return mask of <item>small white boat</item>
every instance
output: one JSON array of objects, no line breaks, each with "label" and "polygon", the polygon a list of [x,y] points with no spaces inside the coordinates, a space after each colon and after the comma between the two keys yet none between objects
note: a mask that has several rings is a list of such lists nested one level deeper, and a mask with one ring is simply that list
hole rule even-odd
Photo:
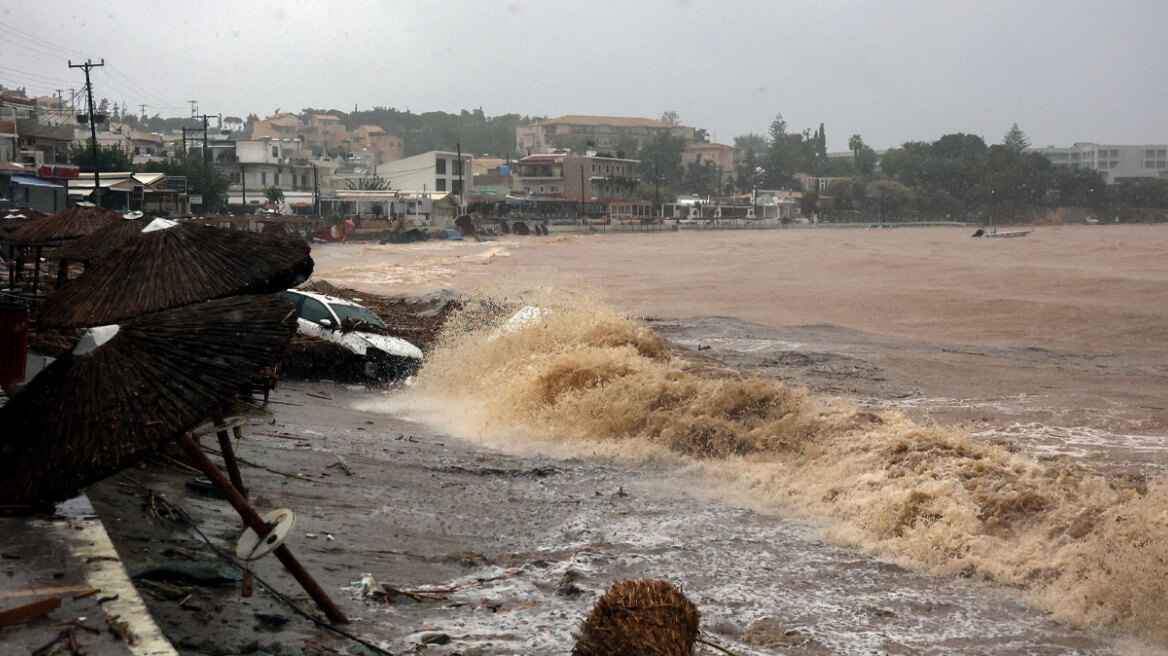
[{"label": "small white boat", "polygon": [[979,228],[971,237],[1002,238],[1011,238],[1024,237],[1028,235],[1033,231],[1029,230],[1020,230],[1000,232],[994,231],[990,232]]}]

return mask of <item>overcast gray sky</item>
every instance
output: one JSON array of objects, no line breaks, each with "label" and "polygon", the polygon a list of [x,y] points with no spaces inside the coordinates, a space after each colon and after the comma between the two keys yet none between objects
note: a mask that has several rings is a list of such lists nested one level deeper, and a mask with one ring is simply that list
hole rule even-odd
[{"label": "overcast gray sky", "polygon": [[66,67],[66,59],[105,58],[108,67],[93,72],[98,94],[167,116],[189,114],[189,98],[207,113],[241,116],[312,107],[348,110],[383,105],[417,112],[481,107],[490,116],[509,112],[554,116],[571,113],[656,117],[675,109],[685,124],[705,128],[724,143],[745,132],[763,133],[778,111],[795,131],[825,122],[830,150],[843,150],[854,132],[878,149],[957,131],[977,133],[994,143],[1017,121],[1036,145],[1068,145],[1076,140],[1110,143],[1168,143],[1168,0],[874,1],[539,0],[281,2],[224,1],[80,2],[0,0],[0,83],[42,93],[81,84],[82,74]]}]

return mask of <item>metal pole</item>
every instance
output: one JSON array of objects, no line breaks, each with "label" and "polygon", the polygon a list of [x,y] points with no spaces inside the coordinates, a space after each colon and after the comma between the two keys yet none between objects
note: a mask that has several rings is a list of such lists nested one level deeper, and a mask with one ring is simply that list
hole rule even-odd
[{"label": "metal pole", "polygon": [[585,207],[585,200],[586,196],[585,191],[585,184],[586,168],[587,164],[582,162],[580,172],[581,170],[580,178],[581,190],[580,218],[582,223],[585,219],[586,214]]},{"label": "metal pole", "polygon": [[[270,529],[259,514],[220,471],[189,434],[184,434],[179,439],[179,445],[211,481],[217,489],[239,514],[244,523],[261,537],[265,536]],[[280,545],[274,552],[279,560],[321,609],[333,624],[347,624],[348,620],[327,594],[294,556],[286,545]]]},{"label": "metal pole", "polygon": [[[243,483],[230,438],[225,428],[216,432],[222,455],[225,464],[232,484],[243,498],[247,498],[248,493]],[[221,410],[216,410],[211,417],[217,427],[221,426],[225,420]]]}]

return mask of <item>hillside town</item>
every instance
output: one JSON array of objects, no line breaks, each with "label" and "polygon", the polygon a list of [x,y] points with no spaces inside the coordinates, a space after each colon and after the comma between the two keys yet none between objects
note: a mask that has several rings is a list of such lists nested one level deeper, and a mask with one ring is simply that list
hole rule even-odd
[{"label": "hillside town", "polygon": [[[500,152],[476,152],[481,141],[463,126],[464,143],[454,130],[449,143],[417,138],[417,143],[440,147],[419,152],[409,131],[385,118],[403,113],[307,110],[243,118],[201,115],[193,102],[190,119],[151,119],[114,107],[89,115],[83,104],[9,89],[0,94],[0,209],[26,208],[50,214],[78,200],[99,201],[102,206],[157,215],[296,215],[334,221],[351,220],[364,229],[449,229],[464,214],[527,230],[534,225],[685,225],[758,220],[786,223],[936,221],[1028,221],[1055,207],[1081,219],[1139,220],[1168,206],[1168,144],[1075,144],[1069,147],[1032,147],[1016,124],[996,147],[973,135],[946,135],[932,144],[916,142],[877,151],[853,134],[846,152],[827,152],[823,127],[791,133],[779,115],[765,136],[753,134],[736,137],[733,144],[712,142],[706,129],[683,125],[675,111],[658,118],[570,115],[554,118],[516,117],[510,144],[488,144]],[[951,171],[954,160],[985,180],[955,184]],[[483,124],[494,121],[477,111],[452,117]],[[95,196],[94,152],[98,163],[99,195]],[[362,123],[371,114],[386,125]],[[996,179],[985,169],[997,163]],[[946,177],[929,174],[932,164]]]}]

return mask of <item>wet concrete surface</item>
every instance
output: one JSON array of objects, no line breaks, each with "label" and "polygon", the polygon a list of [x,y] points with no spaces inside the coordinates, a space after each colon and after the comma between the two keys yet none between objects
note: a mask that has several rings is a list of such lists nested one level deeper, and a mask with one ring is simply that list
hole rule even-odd
[{"label": "wet concrete surface", "polygon": [[[1064,627],[1022,604],[1012,590],[916,573],[823,540],[819,526],[800,517],[755,512],[706,494],[713,482],[669,465],[623,466],[592,458],[542,456],[529,452],[502,453],[391,415],[354,411],[351,405],[382,393],[321,383],[284,383],[273,397],[272,416],[254,416],[238,449],[240,457],[270,469],[244,466],[243,473],[258,510],[292,507],[300,518],[287,544],[353,621],[345,629],[396,653],[455,654],[567,654],[573,633],[606,586],[621,578],[653,577],[679,584],[701,610],[706,635],[742,654],[1114,654],[1115,640]],[[219,588],[172,579],[167,586],[141,586],[154,617],[183,654],[363,652],[355,644],[311,625],[260,589],[245,599],[234,582]],[[89,490],[130,572],[161,563],[216,566],[216,557],[189,528],[168,518],[142,489],[117,476]],[[129,472],[129,477],[186,508],[217,547],[230,550],[242,528],[226,502],[193,495],[183,485],[191,474],[153,465]],[[274,559],[252,562],[253,571],[308,609],[306,597]],[[364,576],[407,593],[365,598],[360,583]],[[449,643],[421,645],[444,634]],[[353,473],[349,477],[338,464],[338,455]]]},{"label": "wet concrete surface", "polygon": [[[90,654],[131,655],[131,650],[110,628],[110,618],[101,605],[111,603],[119,594],[111,589],[92,592],[94,588],[85,576],[86,557],[78,555],[77,543],[94,513],[83,498],[67,504],[61,511],[68,513],[33,517],[0,517],[0,612],[50,597],[60,598],[60,607],[48,614],[21,625],[0,629],[0,654],[31,654],[58,642],[65,643],[61,635],[72,630],[74,643]],[[71,647],[59,653],[72,654]]]}]

